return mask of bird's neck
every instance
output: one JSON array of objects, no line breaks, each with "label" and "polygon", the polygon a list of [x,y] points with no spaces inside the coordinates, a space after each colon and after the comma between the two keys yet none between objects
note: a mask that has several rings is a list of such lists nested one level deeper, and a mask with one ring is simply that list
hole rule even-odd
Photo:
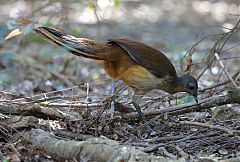
[{"label": "bird's neck", "polygon": [[163,78],[160,78],[160,89],[165,91],[171,94],[173,94],[180,91],[180,88],[182,84],[179,84],[183,82],[182,81],[181,77],[177,77],[176,75],[174,76],[170,76],[168,75]]},{"label": "bird's neck", "polygon": [[174,81],[173,82],[173,93],[182,92],[186,91],[185,90],[184,85],[185,83],[183,82],[185,82],[183,77],[182,76],[180,77],[176,77]]}]

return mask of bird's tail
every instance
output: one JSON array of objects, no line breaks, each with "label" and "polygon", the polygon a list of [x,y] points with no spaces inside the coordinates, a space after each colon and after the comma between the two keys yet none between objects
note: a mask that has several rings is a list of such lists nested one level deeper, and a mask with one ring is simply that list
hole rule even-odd
[{"label": "bird's tail", "polygon": [[71,53],[75,55],[93,59],[98,60],[105,60],[107,59],[106,54],[107,46],[103,44],[97,43],[95,41],[83,38],[77,38],[73,36],[66,34],[63,32],[53,28],[47,27],[38,27],[34,29],[40,36],[46,40],[59,46],[65,49]]}]

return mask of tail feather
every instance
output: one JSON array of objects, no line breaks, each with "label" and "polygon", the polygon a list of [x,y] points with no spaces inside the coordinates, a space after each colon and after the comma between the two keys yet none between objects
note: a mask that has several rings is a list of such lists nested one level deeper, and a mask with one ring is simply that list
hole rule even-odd
[{"label": "tail feather", "polygon": [[106,50],[106,46],[101,44],[96,43],[95,41],[83,38],[77,38],[73,36],[66,34],[65,33],[53,28],[45,27],[38,27],[34,29],[38,34],[46,40],[59,46],[65,49],[71,53],[75,55],[93,59],[98,60],[102,60],[106,59],[104,56]]}]

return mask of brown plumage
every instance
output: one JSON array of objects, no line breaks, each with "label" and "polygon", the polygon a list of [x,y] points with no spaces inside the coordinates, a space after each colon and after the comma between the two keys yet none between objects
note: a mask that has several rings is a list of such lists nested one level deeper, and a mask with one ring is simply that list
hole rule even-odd
[{"label": "brown plumage", "polygon": [[103,62],[104,68],[110,76],[114,79],[119,79],[124,81],[124,82],[135,90],[135,94],[133,97],[133,103],[142,119],[144,120],[144,117],[138,105],[140,101],[142,96],[149,91],[153,89],[160,89],[172,94],[178,92],[186,92],[194,96],[197,102],[197,91],[198,87],[196,79],[190,75],[185,75],[181,77],[178,77],[174,68],[174,67],[168,58],[161,52],[145,44],[138,42],[126,39],[110,39],[106,44],[96,43],[95,41],[83,38],[77,38],[64,33],[58,30],[53,28],[43,27],[39,27],[34,30],[38,33],[44,38],[49,41],[59,46],[64,48],[74,55],[80,56],[96,60],[102,60]]}]

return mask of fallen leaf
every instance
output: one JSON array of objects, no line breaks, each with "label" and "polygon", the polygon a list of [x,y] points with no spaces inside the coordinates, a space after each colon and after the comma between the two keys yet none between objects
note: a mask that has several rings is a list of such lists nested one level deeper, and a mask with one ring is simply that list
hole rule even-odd
[{"label": "fallen leaf", "polygon": [[219,149],[218,152],[222,155],[227,155],[228,153],[228,151],[226,149],[222,148],[223,149]]}]

